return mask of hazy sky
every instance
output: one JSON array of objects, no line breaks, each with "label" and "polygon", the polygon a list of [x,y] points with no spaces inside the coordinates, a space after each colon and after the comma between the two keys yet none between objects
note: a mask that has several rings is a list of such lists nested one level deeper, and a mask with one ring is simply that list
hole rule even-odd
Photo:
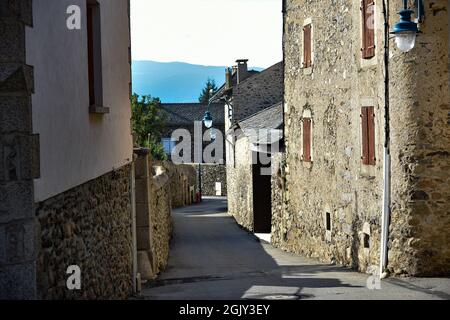
[{"label": "hazy sky", "polygon": [[132,51],[134,60],[152,60],[166,62],[178,61],[204,65],[225,66],[232,65],[237,58],[248,58],[250,66],[267,67],[282,60],[282,25],[281,0],[131,0]]}]

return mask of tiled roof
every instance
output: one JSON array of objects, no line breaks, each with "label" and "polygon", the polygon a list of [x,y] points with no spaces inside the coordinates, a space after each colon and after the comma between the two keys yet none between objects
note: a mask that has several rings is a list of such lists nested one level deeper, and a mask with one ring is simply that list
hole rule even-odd
[{"label": "tiled roof", "polygon": [[283,138],[283,132],[282,128],[283,124],[283,111],[282,102],[280,102],[255,114],[241,121],[237,122],[237,126],[242,130],[243,134],[251,138],[251,142],[259,144],[270,144]]},{"label": "tiled roof", "polygon": [[[214,95],[212,98],[213,99],[217,99],[221,97],[223,97],[226,92],[226,83],[222,85]],[[232,77],[232,87],[235,87],[237,84],[237,74],[236,70],[233,70]],[[251,69],[247,71],[249,74],[247,79],[252,77],[260,73],[259,71],[253,70]]]},{"label": "tiled roof", "polygon": [[255,114],[245,119],[238,122],[239,127],[243,130],[250,129],[280,129],[283,124],[283,117],[282,102],[280,102],[270,107],[258,112]]},{"label": "tiled roof", "polygon": [[246,118],[283,100],[283,77],[284,73],[283,68],[283,62],[280,62],[249,78],[248,78],[233,88],[233,117],[235,122]]},{"label": "tiled roof", "polygon": [[[159,106],[167,116],[166,125],[168,126],[193,125],[193,121],[202,121],[204,115],[207,110],[207,105],[199,103],[164,103]],[[224,125],[224,103],[214,103],[209,106],[209,110],[213,118],[214,123],[218,125]]]}]

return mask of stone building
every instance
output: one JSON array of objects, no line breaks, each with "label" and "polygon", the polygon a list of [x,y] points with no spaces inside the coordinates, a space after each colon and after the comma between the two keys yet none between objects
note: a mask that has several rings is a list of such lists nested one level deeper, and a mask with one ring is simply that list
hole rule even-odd
[{"label": "stone building", "polygon": [[[208,106],[200,103],[165,103],[161,104],[161,108],[166,118],[166,124],[162,134],[162,143],[166,152],[170,159],[175,147],[184,140],[177,141],[173,134],[176,130],[183,129],[189,131],[191,151],[189,155],[183,154],[184,163],[188,164],[192,164],[196,167],[199,183],[202,182],[197,191],[200,192],[200,187],[203,196],[214,196],[218,195],[223,196],[227,195],[226,173],[224,153],[224,139],[225,135],[224,130],[224,103],[212,103]],[[217,149],[212,153],[217,162],[213,162],[203,157],[203,151],[207,151],[208,146],[213,143],[217,145]],[[205,127],[202,121],[207,110],[210,112],[213,119],[213,127],[209,129]],[[203,139],[203,141],[198,141],[196,145],[201,146],[197,151],[195,147],[196,139]],[[221,139],[215,141],[216,137]],[[198,131],[198,135],[194,134]]]},{"label": "stone building", "polygon": [[[130,57],[129,2],[100,0],[96,2],[83,0],[63,1],[38,0],[0,1],[0,239],[0,298],[123,298],[132,293],[131,181],[133,150],[130,122]],[[81,291],[71,291],[66,288],[67,268],[75,264],[81,268]],[[81,22],[79,29],[76,22],[79,17]]]},{"label": "stone building", "polygon": [[[285,191],[274,212],[272,241],[276,245],[289,251],[356,268],[362,271],[386,270],[390,273],[421,276],[450,275],[450,129],[448,120],[449,108],[449,1],[429,1],[424,8],[425,17],[422,23],[415,48],[407,53],[399,51],[392,40],[385,41],[384,1],[336,0],[285,0],[284,6],[285,104],[285,130],[286,160],[276,184]],[[390,193],[390,219],[387,242],[387,269],[380,267],[383,201],[384,175],[384,148],[388,132],[390,137],[391,183],[384,194]],[[389,27],[399,20],[397,13],[402,6],[402,0],[393,0],[386,6]],[[390,125],[386,129],[386,119],[390,119]],[[374,28],[368,27],[374,21]]]},{"label": "stone building", "polygon": [[[247,69],[247,60],[237,60],[237,64],[232,70],[227,72],[227,82],[218,92],[216,98],[220,98],[225,101],[225,119],[227,172],[228,206],[229,213],[233,215],[239,224],[250,231],[261,232],[270,232],[271,209],[270,202],[270,175],[261,174],[261,169],[271,167],[270,161],[253,161],[253,159],[267,159],[267,150],[261,151],[258,146],[263,145],[253,133],[259,129],[270,130],[277,130],[282,122],[281,102],[283,97],[283,62],[278,63],[259,73]],[[254,205],[259,206],[256,211]]]},{"label": "stone building", "polygon": [[234,146],[229,158],[229,166],[227,170],[231,181],[229,185],[229,211],[240,225],[246,229],[255,233],[271,233],[272,211],[272,179],[276,176],[278,163],[275,159],[281,154],[283,147],[283,119],[282,104],[281,102],[235,123],[228,133],[235,138]]}]

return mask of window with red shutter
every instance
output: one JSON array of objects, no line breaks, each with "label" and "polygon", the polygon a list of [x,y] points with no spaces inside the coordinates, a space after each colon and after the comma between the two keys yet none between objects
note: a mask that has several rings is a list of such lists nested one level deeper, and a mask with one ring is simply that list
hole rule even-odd
[{"label": "window with red shutter", "polygon": [[89,99],[90,106],[102,106],[103,102],[102,81],[102,58],[101,37],[100,14],[100,4],[95,0],[86,0],[87,8],[87,33],[88,63]]},{"label": "window with red shutter", "polygon": [[376,165],[375,140],[375,132],[374,107],[362,107],[361,112],[362,146],[362,161],[364,165]]},{"label": "window with red shutter", "polygon": [[303,161],[307,162],[311,162],[311,153],[312,129],[312,123],[311,118],[303,118]]},{"label": "window with red shutter", "polygon": [[304,48],[303,58],[304,57],[303,65],[304,69],[312,66],[312,28],[311,24],[307,24],[309,25],[304,26],[303,30],[304,40],[304,44],[303,42]]},{"label": "window with red shutter", "polygon": [[361,0],[362,29],[362,55],[363,59],[369,59],[375,56],[375,4],[374,0]]}]

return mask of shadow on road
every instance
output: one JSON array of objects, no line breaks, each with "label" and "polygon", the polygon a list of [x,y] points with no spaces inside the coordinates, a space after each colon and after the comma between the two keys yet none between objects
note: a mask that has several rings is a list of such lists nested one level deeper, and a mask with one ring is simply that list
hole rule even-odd
[{"label": "shadow on road", "polygon": [[[337,278],[332,277],[333,272],[346,273],[345,269],[334,266],[308,263],[300,258],[273,248],[269,245],[260,243],[255,236],[239,228],[234,219],[227,214],[226,198],[207,199],[201,204],[174,210],[174,235],[172,243],[168,268],[158,279],[147,285],[143,292],[146,298],[157,299],[278,299],[302,299],[314,297],[313,294],[301,293],[306,288],[327,288],[331,289],[360,288],[365,286],[346,283]],[[318,276],[318,274],[328,274],[327,278]]]}]

